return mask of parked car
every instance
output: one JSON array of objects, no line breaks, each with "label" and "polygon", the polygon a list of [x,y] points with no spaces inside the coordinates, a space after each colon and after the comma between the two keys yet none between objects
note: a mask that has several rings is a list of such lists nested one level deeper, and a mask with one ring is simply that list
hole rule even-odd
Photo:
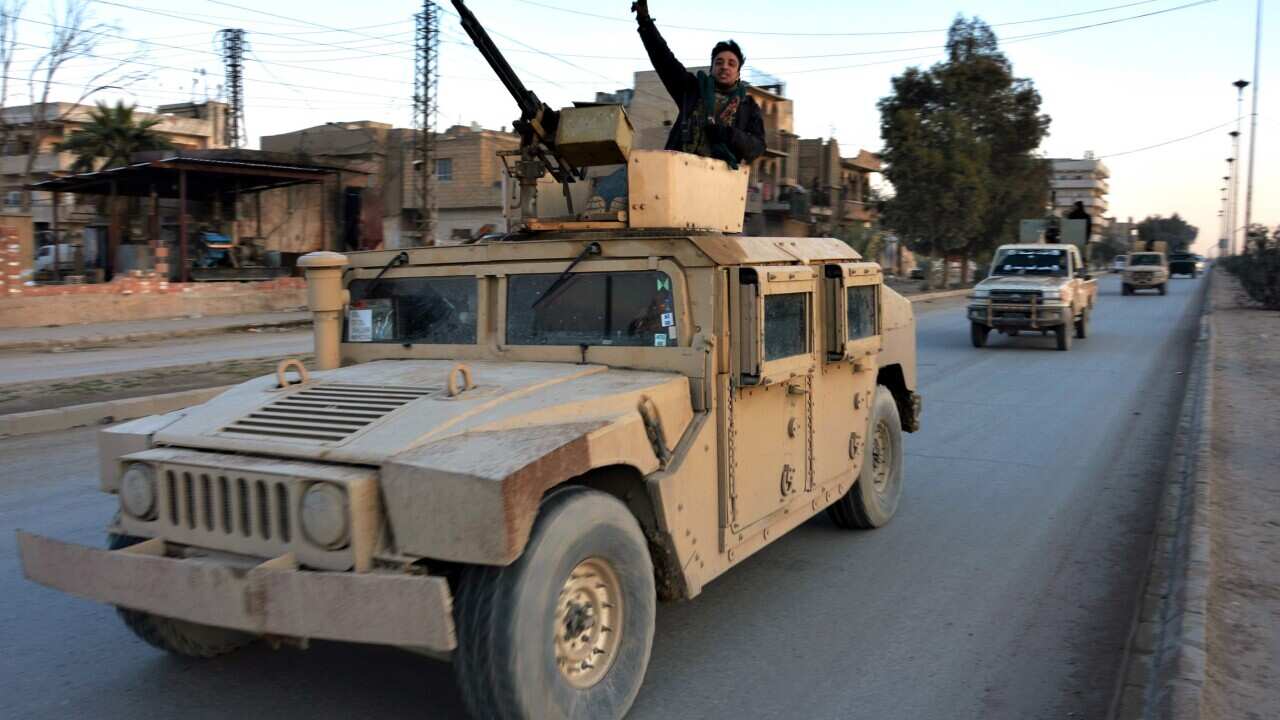
[{"label": "parked car", "polygon": [[1115,255],[1111,268],[1111,272],[1116,273],[1123,272],[1124,269],[1127,263],[1128,255]]}]

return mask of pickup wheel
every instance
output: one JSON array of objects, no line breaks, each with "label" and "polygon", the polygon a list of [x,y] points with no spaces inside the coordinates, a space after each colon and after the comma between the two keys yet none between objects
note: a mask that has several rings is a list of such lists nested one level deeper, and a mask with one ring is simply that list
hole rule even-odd
[{"label": "pickup wheel", "polygon": [[1133,294],[1133,286],[1127,283],[1122,283],[1122,295],[1128,296]]},{"label": "pickup wheel", "polygon": [[1068,323],[1057,326],[1053,329],[1056,336],[1056,346],[1059,351],[1070,351],[1072,344],[1073,329],[1072,327],[1073,323]]},{"label": "pickup wheel", "polygon": [[990,330],[990,326],[975,322],[971,322],[971,343],[976,348],[981,348],[985,347]]},{"label": "pickup wheel", "polygon": [[1079,339],[1084,339],[1088,337],[1090,312],[1086,307],[1081,313],[1080,317],[1075,322],[1075,336]]},{"label": "pickup wheel", "polygon": [[507,567],[467,566],[457,583],[454,611],[458,640],[453,666],[469,714],[477,718],[621,718],[627,713],[641,686],[649,660],[655,624],[656,596],[653,566],[640,525],[622,502],[604,493],[576,486],[554,491],[543,502],[523,554]]},{"label": "pickup wheel", "polygon": [[[136,636],[155,647],[170,653],[186,657],[208,659],[229,653],[250,643],[256,638],[251,634],[169,618],[123,607],[116,607],[117,613],[124,623]],[[116,550],[142,542],[143,538],[110,533],[108,537],[108,549]]]},{"label": "pickup wheel", "polygon": [[862,467],[856,480],[847,492],[828,507],[828,514],[837,526],[846,529],[875,529],[885,525],[893,518],[899,504],[903,487],[903,448],[900,416],[891,392],[878,384],[872,408],[869,437],[864,445]]},{"label": "pickup wheel", "polygon": [[1159,294],[1163,296],[1167,294],[1167,283],[1163,283],[1158,287]]}]

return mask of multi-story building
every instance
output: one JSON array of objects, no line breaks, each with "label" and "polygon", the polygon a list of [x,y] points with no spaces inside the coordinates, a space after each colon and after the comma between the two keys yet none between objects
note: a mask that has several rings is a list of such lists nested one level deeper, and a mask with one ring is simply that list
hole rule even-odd
[{"label": "multi-story building", "polygon": [[1105,232],[1108,222],[1106,215],[1109,206],[1107,201],[1109,169],[1089,151],[1082,159],[1051,158],[1052,175],[1051,180],[1052,210],[1055,214],[1064,216],[1070,212],[1077,201],[1081,202],[1093,219],[1093,240],[1099,239]]},{"label": "multi-story building", "polygon": [[304,154],[317,159],[345,162],[370,174],[367,184],[353,181],[351,187],[344,187],[344,203],[351,205],[350,213],[361,213],[359,247],[401,248],[422,244],[450,244],[474,237],[483,231],[505,231],[504,199],[505,175],[498,151],[519,148],[519,136],[502,130],[487,130],[475,125],[455,126],[434,135],[432,181],[435,210],[434,238],[421,239],[422,200],[415,162],[416,131],[368,121],[331,123],[279,135],[261,137],[263,150]]},{"label": "multi-story building", "polygon": [[859,223],[867,228],[877,217],[870,193],[870,175],[881,171],[880,156],[862,149],[854,157],[842,157],[837,140],[816,138],[798,140],[799,154],[798,169],[800,181],[810,193],[811,203],[820,234],[830,234],[841,226]]},{"label": "multi-story building", "polygon": [[[14,106],[0,109],[9,138],[0,152],[0,190],[3,194],[3,211],[30,214],[37,234],[49,229],[53,223],[52,200],[47,193],[33,192],[28,203],[23,189],[26,178],[26,167],[33,144],[37,148],[29,181],[35,183],[69,172],[76,158],[73,154],[57,151],[55,146],[89,123],[94,106],[65,103],[48,103],[43,105]],[[137,119],[155,119],[159,121],[152,129],[180,150],[210,149],[224,147],[227,106],[222,102],[209,101],[201,103],[183,103],[157,106],[155,113],[135,112]],[[98,215],[98,207],[72,195],[62,197],[58,220],[62,227],[102,229],[106,219]]]}]

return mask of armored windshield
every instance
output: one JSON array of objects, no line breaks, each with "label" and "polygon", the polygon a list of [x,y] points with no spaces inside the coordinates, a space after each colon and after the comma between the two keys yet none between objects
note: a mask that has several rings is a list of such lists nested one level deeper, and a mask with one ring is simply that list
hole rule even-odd
[{"label": "armored windshield", "polygon": [[558,278],[557,274],[511,275],[508,280],[506,342],[512,345],[597,345],[665,347],[678,344],[672,283],[669,276],[659,271],[578,272],[570,276],[545,299],[540,299]]},{"label": "armored windshield", "polygon": [[993,265],[992,275],[1023,275],[1066,276],[1068,267],[1067,250],[1060,248],[1019,248],[1003,250],[998,254]]},{"label": "armored windshield", "polygon": [[477,282],[474,277],[412,277],[406,278],[357,279],[348,284],[351,300],[347,311],[344,338],[349,342],[420,344],[473,344],[476,340],[476,312]]},{"label": "armored windshield", "polygon": [[1131,256],[1128,263],[1130,266],[1139,265],[1158,265],[1162,264],[1162,258],[1160,254],[1154,253],[1143,253],[1141,254],[1135,254]]}]

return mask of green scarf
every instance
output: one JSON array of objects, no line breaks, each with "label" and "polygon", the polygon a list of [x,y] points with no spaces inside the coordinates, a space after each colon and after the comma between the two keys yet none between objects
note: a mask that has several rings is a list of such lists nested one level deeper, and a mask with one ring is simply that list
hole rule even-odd
[{"label": "green scarf", "polygon": [[725,160],[734,170],[738,168],[739,159],[725,143],[713,143],[706,132],[707,118],[715,117],[718,123],[726,127],[733,127],[738,112],[746,96],[746,85],[741,82],[736,83],[728,92],[718,92],[712,77],[701,71],[696,74],[700,90],[700,101],[695,106],[688,123],[688,129],[682,149],[685,152]]}]

